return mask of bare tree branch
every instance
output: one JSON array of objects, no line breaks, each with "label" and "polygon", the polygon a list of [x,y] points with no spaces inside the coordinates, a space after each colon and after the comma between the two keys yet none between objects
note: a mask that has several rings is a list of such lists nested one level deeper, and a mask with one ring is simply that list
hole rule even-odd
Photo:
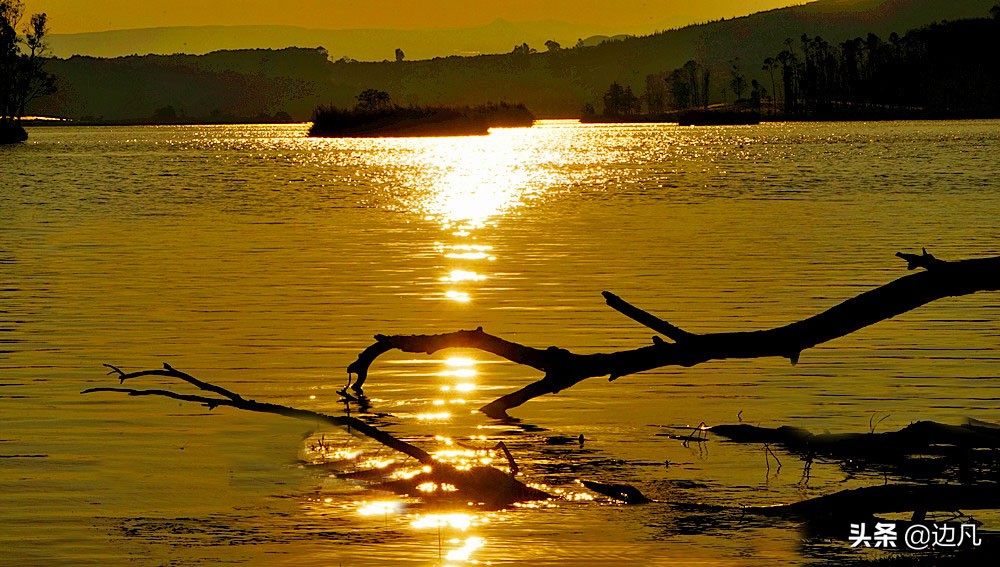
[{"label": "bare tree branch", "polygon": [[601,293],[605,297],[607,305],[620,312],[630,318],[675,341],[679,342],[692,338],[692,334],[677,327],[647,312],[632,305],[611,292],[605,291]]},{"label": "bare tree branch", "polygon": [[123,393],[132,396],[160,396],[203,405],[211,409],[221,406],[226,406],[248,411],[274,414],[294,418],[319,421],[346,428],[350,431],[355,431],[395,450],[412,457],[424,464],[436,464],[432,456],[422,449],[399,439],[372,426],[357,418],[349,416],[332,416],[316,412],[276,404],[264,403],[246,399],[231,391],[216,385],[201,381],[186,373],[179,371],[164,362],[164,368],[127,373],[114,366],[107,364],[103,365],[113,370],[108,374],[116,374],[121,382],[145,376],[162,376],[176,378],[193,385],[200,390],[220,394],[223,398],[183,394],[159,389],[141,390],[126,388],[113,388],[103,387],[87,389],[80,393],[114,392]]},{"label": "bare tree branch", "polygon": [[[425,470],[414,476],[381,484],[380,488],[411,494],[422,494],[419,487],[425,482],[446,483],[456,487],[462,503],[473,501],[492,509],[501,509],[515,502],[549,499],[551,495],[539,489],[527,485],[516,479],[517,466],[502,440],[498,445],[508,460],[511,470],[509,474],[490,466],[473,466],[464,470],[438,461],[426,451],[380,430],[356,418],[348,416],[332,416],[312,411],[247,399],[223,387],[205,382],[165,364],[163,369],[146,370],[128,373],[114,366],[105,364],[121,382],[145,376],[161,376],[179,379],[195,386],[200,390],[217,394],[221,397],[177,393],[169,390],[101,387],[85,389],[82,394],[105,392],[121,393],[131,396],[156,396],[204,405],[210,409],[225,406],[247,411],[275,414],[287,417],[324,422],[356,432],[415,459],[426,466]],[[449,498],[448,493],[436,495],[440,500]]]},{"label": "bare tree branch", "polygon": [[652,345],[610,353],[577,354],[555,346],[541,349],[521,345],[484,332],[482,328],[436,335],[377,335],[375,343],[364,350],[348,368],[348,373],[358,375],[351,388],[360,394],[372,362],[383,353],[396,349],[406,352],[431,354],[447,348],[470,348],[484,351],[543,372],[543,377],[482,407],[481,411],[494,418],[506,418],[508,410],[539,396],[558,392],[588,378],[606,376],[612,381],[623,376],[665,366],[692,366],[711,360],[777,356],[787,358],[795,365],[804,350],[906,312],[941,298],[1000,289],[1000,257],[954,261],[941,261],[924,250],[922,255],[897,253],[908,262],[909,269],[924,268],[922,272],[908,275],[847,300],[812,317],[783,326],[757,331],[698,334],[690,333],[629,304],[608,291],[603,294],[611,307],[675,341],[671,344],[655,337]]}]

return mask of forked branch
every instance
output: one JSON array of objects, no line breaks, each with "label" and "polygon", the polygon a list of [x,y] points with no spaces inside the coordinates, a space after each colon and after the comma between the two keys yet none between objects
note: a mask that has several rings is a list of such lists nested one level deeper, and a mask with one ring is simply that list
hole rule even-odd
[{"label": "forked branch", "polygon": [[954,261],[939,260],[924,250],[921,255],[898,253],[899,257],[907,261],[909,269],[924,268],[922,272],[905,276],[852,298],[814,316],[783,326],[759,331],[693,334],[628,303],[610,292],[604,292],[608,305],[671,340],[654,337],[652,345],[609,353],[579,354],[557,347],[539,349],[508,341],[479,329],[434,335],[376,335],[374,344],[365,349],[348,368],[348,374],[358,376],[350,387],[361,394],[371,364],[380,355],[394,349],[406,352],[431,354],[447,348],[470,348],[484,351],[543,372],[543,377],[482,407],[481,411],[494,418],[506,418],[508,410],[539,396],[558,392],[588,378],[606,376],[612,381],[623,376],[665,366],[693,366],[707,361],[735,358],[785,357],[795,364],[804,350],[914,309],[938,299],[1000,289],[1000,257]]}]

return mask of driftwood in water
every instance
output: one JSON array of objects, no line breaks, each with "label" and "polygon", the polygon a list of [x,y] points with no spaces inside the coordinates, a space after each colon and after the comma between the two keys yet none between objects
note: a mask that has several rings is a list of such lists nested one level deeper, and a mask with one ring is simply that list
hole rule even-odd
[{"label": "driftwood in water", "polygon": [[952,454],[957,450],[986,449],[1000,449],[1000,427],[975,420],[970,420],[963,425],[951,425],[928,421],[915,422],[897,431],[878,433],[813,434],[802,428],[787,426],[768,428],[744,424],[712,426],[707,430],[736,442],[779,444],[794,452],[842,457],[859,456],[890,456],[920,454]]},{"label": "driftwood in water", "polygon": [[[417,460],[431,470],[405,480],[381,485],[379,487],[407,494],[434,497],[453,491],[463,502],[474,501],[492,509],[502,508],[515,502],[548,499],[551,495],[522,483],[512,475],[491,467],[475,467],[469,470],[459,470],[453,466],[436,461],[430,453],[380,430],[355,417],[345,416],[332,416],[312,411],[247,399],[225,388],[200,380],[165,363],[164,368],[127,373],[114,366],[106,365],[121,382],[146,376],[160,376],[178,379],[219,397],[178,393],[170,390],[101,387],[85,389],[82,394],[105,392],[123,393],[132,396],[159,396],[202,405],[210,409],[225,406],[247,411],[274,414],[293,418],[323,422],[345,428],[350,432],[358,433]],[[422,493],[415,488],[428,483],[449,488],[434,494]],[[508,451],[503,447],[514,472],[516,468]]]},{"label": "driftwood in water", "polygon": [[633,486],[625,484],[617,484],[603,483],[595,481],[581,480],[581,484],[590,490],[627,504],[643,504],[653,502]]},{"label": "driftwood in water", "polygon": [[[707,430],[736,442],[778,444],[795,453],[806,456],[808,464],[813,456],[820,455],[857,462],[888,461],[899,460],[918,455],[942,455],[959,458],[965,464],[973,452],[982,452],[994,471],[1000,456],[996,451],[1000,446],[1000,426],[972,419],[958,426],[928,421],[915,422],[897,431],[878,433],[812,434],[804,429],[786,426],[767,428],[744,424],[712,426]],[[850,489],[786,505],[745,508],[748,513],[773,516],[802,518],[817,526],[825,525],[835,530],[843,530],[847,520],[864,520],[878,514],[912,512],[914,520],[922,520],[927,512],[956,512],[964,510],[1000,509],[1000,487],[994,474],[986,474],[987,478],[970,479],[968,473],[960,484],[890,484]],[[934,482],[945,480],[938,475]]]},{"label": "driftwood in water", "polygon": [[558,392],[589,378],[607,376],[612,381],[623,376],[669,365],[689,367],[711,360],[734,358],[784,357],[796,364],[802,351],[942,298],[1000,289],[1000,257],[943,262],[924,251],[922,255],[897,253],[908,263],[908,269],[924,268],[922,272],[906,276],[847,300],[815,316],[783,326],[759,331],[697,334],[685,331],[607,292],[603,294],[609,306],[671,340],[654,337],[652,345],[612,353],[578,354],[554,346],[542,349],[525,346],[484,332],[482,328],[435,335],[376,335],[374,344],[365,349],[348,368],[349,377],[357,376],[350,388],[361,394],[371,365],[378,356],[394,349],[406,352],[432,354],[446,348],[470,348],[485,351],[544,373],[542,378],[516,391],[499,398],[479,409],[491,417],[506,418],[508,410],[539,396]]},{"label": "driftwood in water", "polygon": [[436,504],[455,504],[464,508],[471,499],[487,510],[499,510],[517,502],[545,500],[552,498],[550,494],[520,482],[510,474],[493,467],[485,466],[477,466],[467,470],[460,470],[451,466],[438,464],[432,472],[407,479],[401,479],[379,484],[375,488],[402,494],[416,495],[433,498]]},{"label": "driftwood in water", "polygon": [[[744,508],[746,512],[756,514],[807,519],[811,521],[836,521],[869,517],[879,514],[902,513],[913,513],[915,519],[921,519],[926,512],[953,512],[973,510],[1000,509],[1000,487],[995,482],[971,485],[936,484],[926,485],[892,484],[849,489],[785,505]],[[841,530],[847,526],[842,523]]]},{"label": "driftwood in water", "polygon": [[950,480],[969,483],[994,475],[1000,464],[1000,425],[970,419],[962,425],[951,425],[928,421],[915,422],[899,430],[881,433],[865,433],[813,434],[802,428],[786,426],[767,428],[743,424],[713,426],[704,430],[736,442],[781,446],[805,461],[804,478],[808,478],[813,458],[820,457],[835,460],[840,467],[849,473],[863,470],[876,471],[896,477],[914,480]]}]

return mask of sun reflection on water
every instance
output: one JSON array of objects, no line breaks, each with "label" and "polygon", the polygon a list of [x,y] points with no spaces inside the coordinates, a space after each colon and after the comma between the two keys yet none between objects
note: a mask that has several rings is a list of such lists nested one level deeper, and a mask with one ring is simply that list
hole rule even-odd
[{"label": "sun reflection on water", "polygon": [[451,413],[446,411],[440,412],[426,412],[420,413],[416,415],[417,419],[421,421],[440,421],[449,419],[451,417]]},{"label": "sun reflection on water", "polygon": [[[473,526],[476,520],[474,515],[467,513],[451,512],[453,513],[432,513],[419,515],[409,524],[416,529],[423,529],[447,527],[464,531]],[[479,521],[485,521],[484,518]]]},{"label": "sun reflection on water", "polygon": [[492,246],[481,242],[490,237],[489,230],[500,218],[511,214],[518,208],[544,195],[553,183],[548,168],[538,166],[544,150],[528,130],[516,129],[495,130],[485,137],[428,139],[414,141],[409,161],[411,176],[403,182],[413,188],[405,208],[438,223],[447,242],[436,242],[436,249],[447,259],[446,272],[440,279],[445,285],[431,299],[442,299],[457,304],[467,304],[475,299],[478,284],[488,278],[482,263],[496,260]]},{"label": "sun reflection on water", "polygon": [[[496,224],[517,214],[517,209],[543,198],[554,187],[567,186],[566,177],[554,179],[551,165],[560,159],[546,152],[547,145],[515,130],[492,133],[484,138],[434,139],[378,142],[362,160],[386,160],[380,169],[383,180],[367,179],[376,192],[381,191],[382,205],[388,203],[439,229],[425,240],[432,248],[419,251],[436,259],[437,271],[423,299],[440,300],[442,308],[459,309],[484,299],[494,280],[504,277],[495,267],[504,253],[504,243],[495,240]],[[400,461],[384,471],[381,478],[391,482],[413,482],[413,487],[402,502],[378,497],[353,502],[351,506],[359,515],[385,521],[405,523],[413,530],[436,530],[439,561],[443,564],[476,563],[487,541],[478,528],[490,521],[475,499],[466,503],[465,496],[455,485],[429,474],[432,468]],[[433,371],[436,393],[399,403],[400,417],[417,420],[425,427],[447,429],[453,422],[452,408],[467,410],[478,387],[480,361],[465,355],[432,361],[440,366]],[[434,437],[434,447],[427,447],[435,461],[464,472],[486,465],[509,473],[508,461],[486,436],[458,437],[444,434]],[[355,455],[357,469],[366,457]],[[371,463],[367,468],[387,465]]]},{"label": "sun reflection on water", "polygon": [[359,504],[358,513],[363,516],[383,516],[401,511],[402,503],[395,501],[377,501],[375,502],[362,502]]},{"label": "sun reflection on water", "polygon": [[427,140],[422,148],[422,163],[425,173],[420,180],[426,184],[427,190],[421,198],[420,210],[438,219],[448,230],[465,231],[482,228],[491,220],[511,210],[535,196],[540,189],[533,179],[532,166],[536,156],[530,155],[532,149],[525,142],[526,132],[507,130],[495,132],[488,137],[471,139]]},{"label": "sun reflection on water", "polygon": [[473,271],[454,269],[446,276],[440,279],[441,281],[452,282],[475,281],[482,281],[486,279],[486,277]]},{"label": "sun reflection on water", "polygon": [[450,300],[463,303],[468,302],[472,299],[471,298],[468,292],[459,291],[453,290],[449,290],[445,293],[445,297]]},{"label": "sun reflection on water", "polygon": [[459,405],[467,403],[467,399],[458,396],[476,391],[477,387],[473,380],[479,373],[476,367],[477,361],[467,357],[451,357],[443,360],[445,368],[439,371],[436,375],[450,382],[440,386],[438,391],[455,396],[450,399],[438,399],[433,401],[434,405],[454,404]]},{"label": "sun reflection on water", "polygon": [[450,543],[463,543],[459,548],[449,551],[445,557],[446,560],[453,561],[461,561],[466,562],[470,560],[472,554],[484,545],[485,541],[482,537],[473,536],[465,539],[464,541],[457,539],[450,540]]}]

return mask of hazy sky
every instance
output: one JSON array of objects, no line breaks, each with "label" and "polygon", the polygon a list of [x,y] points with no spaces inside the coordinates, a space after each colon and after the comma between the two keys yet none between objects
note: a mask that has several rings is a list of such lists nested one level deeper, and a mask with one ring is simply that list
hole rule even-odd
[{"label": "hazy sky", "polygon": [[328,29],[462,27],[487,24],[497,18],[519,21],[551,19],[572,23],[606,26],[630,33],[680,25],[724,17],[731,17],[774,8],[805,3],[805,0],[528,0],[485,2],[453,0],[277,0],[25,0],[27,13],[47,12],[53,33],[66,33],[163,26],[276,24]]}]

